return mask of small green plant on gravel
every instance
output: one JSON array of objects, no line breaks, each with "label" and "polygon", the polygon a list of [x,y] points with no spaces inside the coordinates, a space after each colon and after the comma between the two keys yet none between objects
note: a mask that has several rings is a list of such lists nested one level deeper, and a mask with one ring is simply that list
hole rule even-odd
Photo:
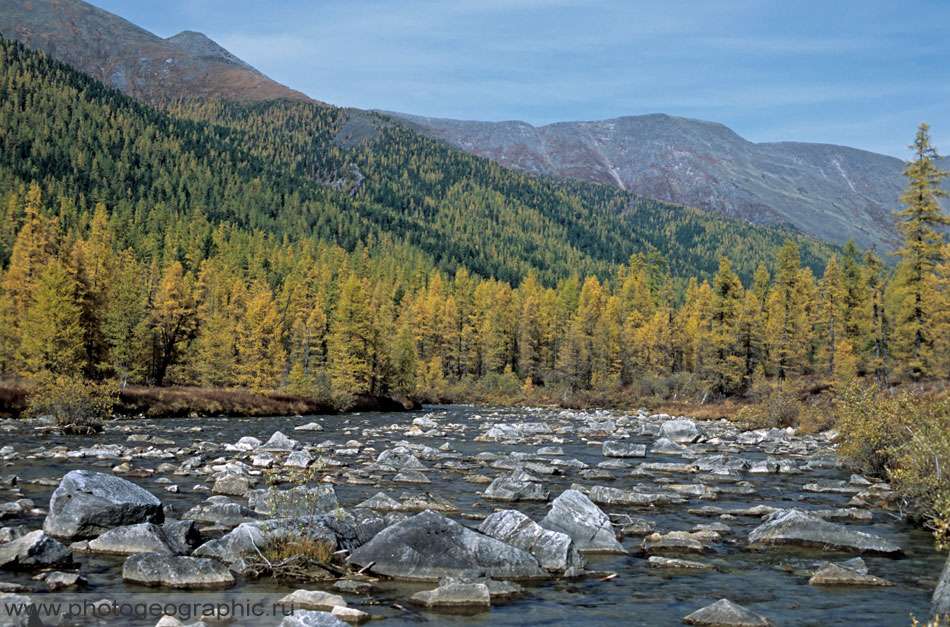
[{"label": "small green plant on gravel", "polygon": [[28,414],[35,417],[50,416],[54,426],[68,433],[93,434],[101,431],[103,421],[111,416],[118,394],[112,385],[88,381],[79,376],[59,375],[51,375],[42,382],[30,398]]}]

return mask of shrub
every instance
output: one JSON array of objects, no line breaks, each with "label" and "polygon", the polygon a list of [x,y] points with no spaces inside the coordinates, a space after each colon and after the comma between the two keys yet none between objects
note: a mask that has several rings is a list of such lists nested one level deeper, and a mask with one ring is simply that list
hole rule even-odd
[{"label": "shrub", "polygon": [[80,377],[65,375],[54,375],[45,380],[29,399],[29,414],[35,416],[51,416],[54,425],[67,432],[76,433],[93,433],[101,431],[103,420],[110,417],[117,398],[117,391],[110,384],[90,382]]},{"label": "shrub", "polygon": [[913,511],[933,532],[938,546],[946,548],[950,543],[950,421],[950,402],[945,400],[933,403],[909,395],[891,396],[869,389],[852,387],[841,398],[837,411],[837,427],[840,433],[840,452],[859,464],[865,471],[877,476],[886,477],[901,494]]}]

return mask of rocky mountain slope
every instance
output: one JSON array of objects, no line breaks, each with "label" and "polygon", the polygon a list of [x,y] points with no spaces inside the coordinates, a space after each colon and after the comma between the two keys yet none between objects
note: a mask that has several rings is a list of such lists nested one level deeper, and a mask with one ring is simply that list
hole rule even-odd
[{"label": "rocky mountain slope", "polygon": [[242,101],[259,101],[283,98],[308,99],[305,95],[274,82],[200,33],[185,31],[167,39],[163,39],[119,17],[80,0],[3,0],[0,4],[0,36],[18,40],[32,48],[41,50],[142,101],[156,102],[185,97],[219,97]]},{"label": "rocky mountain slope", "polygon": [[900,159],[842,146],[788,142],[759,144],[747,141],[722,124],[657,114],[590,122],[568,122],[536,127],[523,122],[477,122],[430,118],[387,112],[454,146],[523,172],[566,177],[610,185],[641,195],[690,206],[761,225],[787,224],[826,241],[842,243],[853,237],[859,246],[891,251],[898,240],[892,212],[901,207],[898,198],[904,185]]}]

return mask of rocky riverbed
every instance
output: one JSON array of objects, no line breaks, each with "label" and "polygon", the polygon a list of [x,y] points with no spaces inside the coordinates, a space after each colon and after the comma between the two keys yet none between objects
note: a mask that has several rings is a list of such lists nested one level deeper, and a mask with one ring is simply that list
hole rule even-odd
[{"label": "rocky riverbed", "polygon": [[[299,608],[294,615],[239,616],[235,624],[288,625],[344,624],[379,619],[393,625],[429,621],[447,624],[736,625],[901,625],[927,618],[945,559],[934,551],[929,535],[902,522],[890,486],[847,469],[835,456],[829,433],[800,436],[785,430],[740,431],[727,422],[701,422],[662,415],[544,409],[494,409],[450,405],[408,414],[373,413],[289,418],[129,420],[110,423],[99,437],[63,436],[37,431],[29,421],[0,422],[0,603],[30,600],[36,605],[61,601],[60,616],[42,615],[43,624],[180,624],[153,612],[114,620],[105,610],[92,617],[93,603],[219,604]],[[258,576],[260,550],[289,529],[299,529],[303,517],[307,532],[339,552],[322,583],[296,583]],[[310,474],[308,485],[270,487],[275,477]],[[85,603],[84,616],[62,616],[69,603]],[[188,625],[202,616],[200,609],[178,616]],[[947,603],[948,574],[937,596]],[[27,618],[6,618],[6,624],[27,624]]]}]

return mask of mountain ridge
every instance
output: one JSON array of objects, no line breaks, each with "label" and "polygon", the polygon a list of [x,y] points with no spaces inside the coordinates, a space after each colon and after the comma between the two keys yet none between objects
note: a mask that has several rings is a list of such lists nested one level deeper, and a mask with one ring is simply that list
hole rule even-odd
[{"label": "mountain ridge", "polygon": [[273,81],[202,34],[189,30],[164,39],[118,16],[80,0],[6,0],[0,6],[0,35],[45,52],[140,100],[153,103],[188,97],[218,97],[240,101],[258,101],[285,98],[296,100],[313,100],[304,94]]},{"label": "mountain ridge", "polygon": [[636,194],[691,206],[763,226],[787,225],[827,241],[842,243],[852,237],[859,246],[893,250],[899,240],[892,213],[900,208],[899,197],[904,183],[901,173],[904,164],[899,159],[859,149],[829,144],[794,142],[752,143],[721,123],[656,113],[594,121],[558,122],[537,127],[523,121],[485,122],[431,118],[389,111],[381,111],[451,145],[527,173],[566,177],[614,186]]}]

